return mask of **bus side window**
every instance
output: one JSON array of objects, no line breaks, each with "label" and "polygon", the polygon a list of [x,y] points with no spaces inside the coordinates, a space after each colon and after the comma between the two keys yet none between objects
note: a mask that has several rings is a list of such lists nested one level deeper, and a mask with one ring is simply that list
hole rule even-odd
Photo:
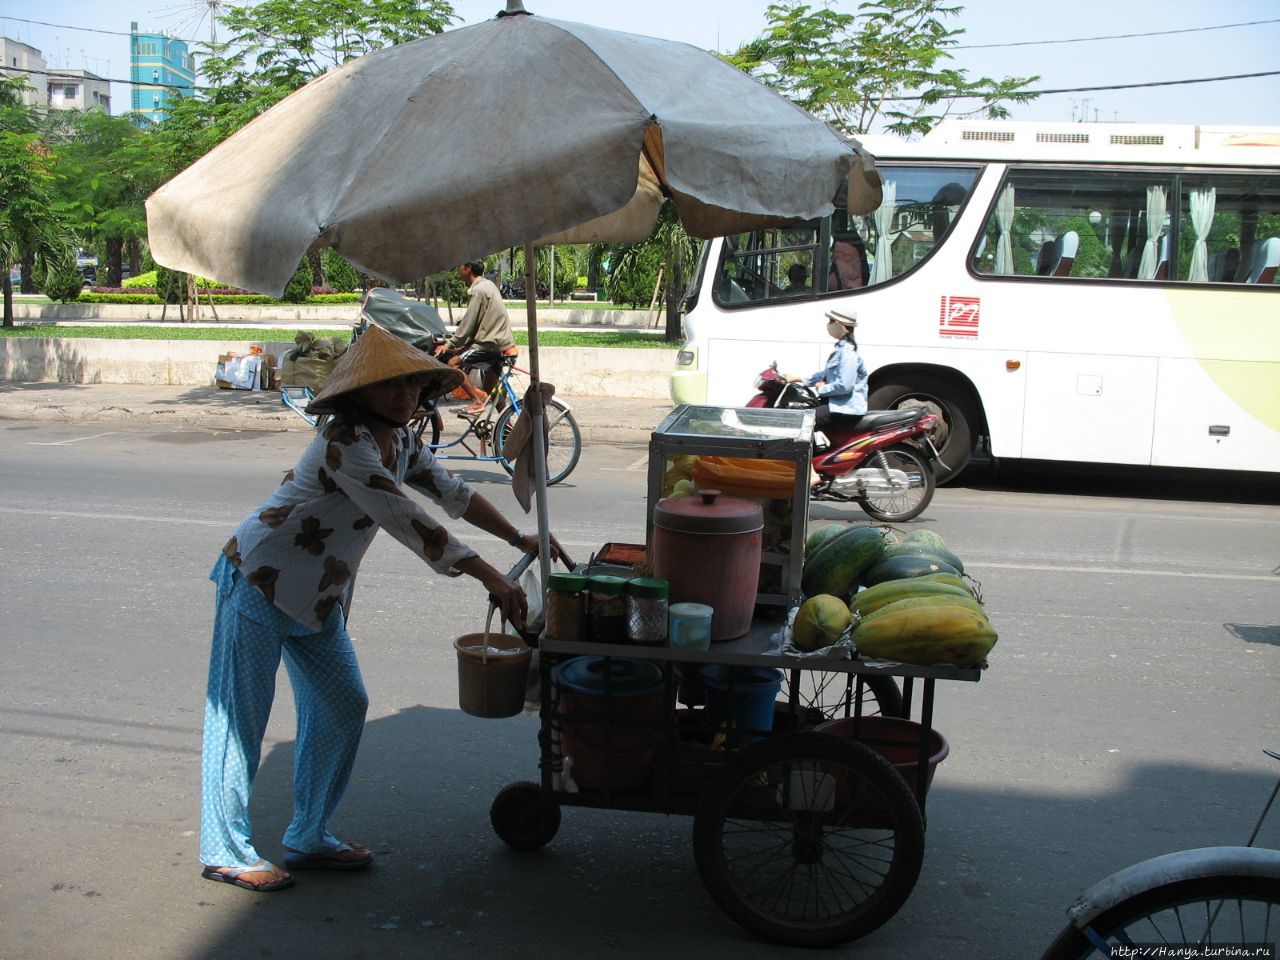
[{"label": "bus side window", "polygon": [[1224,173],[1185,175],[1181,186],[1177,280],[1195,283],[1273,284],[1280,264],[1280,177],[1262,174]]},{"label": "bus side window", "polygon": [[814,224],[808,226],[776,228],[735,235],[727,239],[713,290],[715,302],[725,306],[768,302],[812,296],[818,227]]}]

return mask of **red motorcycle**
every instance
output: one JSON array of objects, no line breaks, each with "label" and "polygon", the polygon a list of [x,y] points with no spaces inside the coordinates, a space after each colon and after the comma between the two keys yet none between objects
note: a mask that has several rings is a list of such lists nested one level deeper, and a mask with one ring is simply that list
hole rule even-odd
[{"label": "red motorcycle", "polygon": [[[906,521],[919,515],[931,501],[935,485],[933,463],[939,457],[927,435],[939,418],[924,407],[884,411],[870,411],[849,425],[829,426],[815,432],[812,465],[817,477],[811,489],[811,498],[819,500],[855,502],[872,518],[888,522]],[[756,379],[757,394],[748,402],[747,407],[814,408],[821,402],[810,386],[788,380],[773,364]]]}]

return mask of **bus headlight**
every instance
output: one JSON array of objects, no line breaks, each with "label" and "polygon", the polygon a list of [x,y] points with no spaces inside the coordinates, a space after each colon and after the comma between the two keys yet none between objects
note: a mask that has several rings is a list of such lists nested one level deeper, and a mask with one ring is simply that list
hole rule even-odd
[{"label": "bus headlight", "polygon": [[690,366],[695,363],[697,355],[695,350],[680,350],[677,354],[675,363],[679,366]]}]

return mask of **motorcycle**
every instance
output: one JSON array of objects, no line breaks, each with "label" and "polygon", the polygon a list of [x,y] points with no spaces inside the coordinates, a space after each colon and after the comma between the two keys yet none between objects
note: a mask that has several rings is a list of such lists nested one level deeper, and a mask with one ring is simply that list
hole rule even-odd
[{"label": "motorcycle", "polygon": [[[939,418],[922,406],[889,411],[869,411],[851,425],[830,425],[814,433],[812,465],[816,478],[811,488],[811,498],[818,500],[855,502],[874,519],[887,522],[902,522],[918,516],[931,502],[935,486],[933,464],[939,457],[927,434]],[[794,382],[778,372],[776,361],[756,378],[757,394],[747,403],[747,407],[814,408],[821,402],[816,393],[804,383]]]}]

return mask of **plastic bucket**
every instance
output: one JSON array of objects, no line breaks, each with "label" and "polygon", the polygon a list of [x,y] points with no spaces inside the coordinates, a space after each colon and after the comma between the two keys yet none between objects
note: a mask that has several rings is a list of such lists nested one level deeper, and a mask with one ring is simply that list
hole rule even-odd
[{"label": "plastic bucket", "polygon": [[754,742],[772,730],[774,718],[774,707],[783,679],[782,671],[771,668],[749,667],[731,667],[717,664],[705,667],[702,672],[707,707],[715,726],[728,725],[727,746],[734,747]]},{"label": "plastic bucket", "polygon": [[663,736],[666,716],[665,683],[660,669],[648,662],[621,658],[579,657],[561,663],[552,671],[558,688],[562,754],[572,759],[571,775],[581,789],[632,792],[642,790],[651,781],[657,744]]},{"label": "plastic bucket", "polygon": [[490,633],[486,638],[484,632],[462,635],[453,642],[458,661],[459,705],[464,712],[477,717],[498,718],[515,716],[523,711],[529,666],[532,650],[520,638],[501,633]]},{"label": "plastic bucket", "polygon": [[[872,716],[858,719],[852,717],[830,720],[814,727],[815,732],[850,738],[854,737],[855,724],[860,723],[860,735],[857,739],[887,759],[916,794],[918,761],[923,728],[919,723],[899,718]],[[931,784],[937,767],[949,754],[949,744],[943,735],[935,729],[930,729],[927,748],[928,756],[925,784],[926,793]]]}]

